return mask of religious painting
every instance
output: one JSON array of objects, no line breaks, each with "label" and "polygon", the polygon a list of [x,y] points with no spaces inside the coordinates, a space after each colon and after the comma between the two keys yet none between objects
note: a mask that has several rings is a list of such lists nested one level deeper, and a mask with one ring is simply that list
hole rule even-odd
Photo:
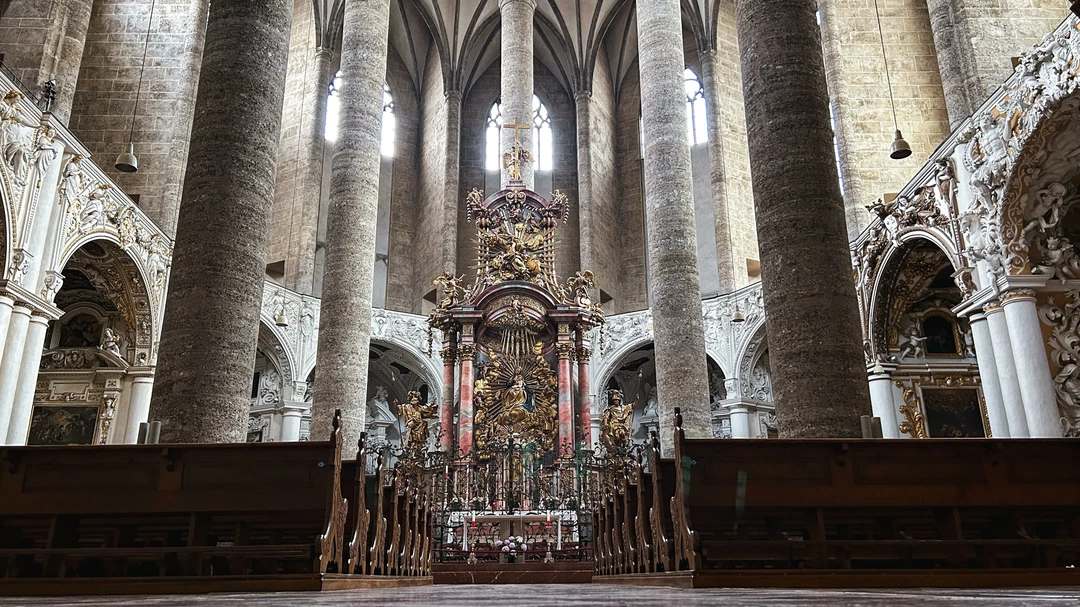
[{"label": "religious painting", "polygon": [[933,438],[981,438],[986,436],[980,399],[977,388],[922,388],[922,398],[929,435]]},{"label": "religious painting", "polygon": [[47,406],[34,405],[29,434],[27,440],[28,445],[58,446],[63,445],[88,445],[93,443],[99,412],[99,405]]},{"label": "religious painting", "polygon": [[93,316],[89,314],[78,314],[65,322],[60,329],[59,348],[68,348],[95,347],[99,345],[102,329],[101,323]]}]

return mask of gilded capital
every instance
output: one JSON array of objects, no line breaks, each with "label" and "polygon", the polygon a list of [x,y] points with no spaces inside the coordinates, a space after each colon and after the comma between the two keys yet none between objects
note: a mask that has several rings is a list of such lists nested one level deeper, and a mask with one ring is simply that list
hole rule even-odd
[{"label": "gilded capital", "polygon": [[1013,302],[1026,299],[1033,300],[1035,299],[1035,294],[1034,290],[1025,288],[1016,288],[1008,291],[1001,296],[1001,304],[1006,305]]},{"label": "gilded capital", "polygon": [[587,347],[581,346],[583,347],[576,348],[575,353],[576,358],[578,362],[588,362],[592,355],[592,349]]},{"label": "gilded capital", "polygon": [[475,344],[468,343],[470,344],[461,344],[458,349],[458,354],[461,360],[475,361],[476,348]]},{"label": "gilded capital", "polygon": [[555,348],[558,355],[559,359],[570,359],[574,349],[572,343],[568,342],[558,342],[555,344]]}]

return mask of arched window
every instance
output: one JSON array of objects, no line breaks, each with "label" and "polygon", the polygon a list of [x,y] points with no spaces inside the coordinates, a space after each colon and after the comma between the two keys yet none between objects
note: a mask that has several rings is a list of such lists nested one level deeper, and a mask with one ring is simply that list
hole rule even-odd
[{"label": "arched window", "polygon": [[[547,108],[535,94],[533,100],[533,143],[532,150],[534,170],[553,171],[553,134],[551,118]],[[495,171],[501,169],[500,130],[503,123],[503,118],[501,110],[501,102],[497,100],[490,109],[485,128],[485,170]]]},{"label": "arched window", "polygon": [[[339,135],[340,113],[341,109],[340,94],[343,82],[340,71],[334,77],[329,88],[327,103],[326,120],[324,134],[326,141],[335,142]],[[393,156],[395,152],[396,119],[394,113],[394,101],[388,85],[384,83],[383,92],[383,115],[381,139],[381,153],[386,156]]]},{"label": "arched window", "polygon": [[708,142],[708,125],[704,89],[696,74],[689,68],[685,68],[684,73],[684,86],[687,97],[687,126],[688,140],[690,145],[702,144]]}]

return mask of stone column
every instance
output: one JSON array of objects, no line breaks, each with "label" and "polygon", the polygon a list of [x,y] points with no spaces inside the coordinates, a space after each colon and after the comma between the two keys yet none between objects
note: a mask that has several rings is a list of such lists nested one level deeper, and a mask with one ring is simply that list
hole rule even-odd
[{"label": "stone column", "polygon": [[150,418],[162,421],[161,442],[241,442],[245,440],[265,269],[265,254],[270,222],[292,8],[290,0],[267,0],[260,2],[213,2],[209,13],[184,186],[177,228],[167,305],[163,323]]},{"label": "stone column", "polygon": [[977,76],[973,74],[972,57],[974,52],[970,41],[960,27],[953,11],[955,0],[926,0],[941,79],[951,128],[955,128],[972,113],[982,101],[977,89]]},{"label": "stone column", "polygon": [[445,193],[446,197],[443,208],[442,255],[443,269],[456,275],[458,236],[458,211],[459,205],[461,118],[461,92],[454,90],[449,90],[445,93],[447,108],[446,122]]},{"label": "stone column", "polygon": [[15,300],[14,296],[8,293],[0,293],[0,359],[2,359],[5,351],[5,347],[12,314],[15,304]]},{"label": "stone column", "polygon": [[750,158],[768,331],[770,358],[780,436],[795,438],[861,438],[860,416],[872,413],[862,347],[859,315],[853,282],[843,203],[835,162],[827,85],[816,13],[818,0],[737,0],[737,33],[740,44]]},{"label": "stone column", "polygon": [[153,370],[149,369],[135,376],[132,383],[126,424],[125,435],[123,442],[129,444],[135,444],[138,439],[139,427],[140,423],[147,422],[149,418],[150,405],[154,379]]},{"label": "stone column", "polygon": [[1010,436],[1007,414],[998,375],[998,369],[989,325],[985,314],[977,313],[969,317],[976,353],[983,394],[990,426],[990,434],[995,438],[1006,438]]},{"label": "stone column", "polygon": [[872,411],[872,415],[881,419],[883,438],[900,438],[897,417],[898,407],[894,397],[894,391],[890,369],[881,368],[873,371],[869,376],[869,389]]},{"label": "stone column", "polygon": [[454,438],[453,417],[455,390],[455,376],[457,357],[457,353],[455,335],[451,332],[443,332],[443,347],[441,355],[444,364],[443,389],[440,411],[440,450],[446,453],[451,453]]},{"label": "stone column", "polygon": [[15,391],[10,421],[8,428],[6,444],[13,445],[25,445],[32,415],[33,402],[42,353],[50,318],[34,313],[30,319],[22,352],[19,376]]},{"label": "stone column", "polygon": [[314,81],[309,83],[306,91],[300,135],[302,147],[297,195],[303,198],[299,216],[300,224],[294,236],[297,240],[294,288],[302,294],[312,294],[315,269],[315,257],[324,170],[325,141],[325,130],[328,92],[333,73],[334,52],[330,48],[318,47],[313,54],[311,68],[314,72]]},{"label": "stone column", "polygon": [[689,438],[711,438],[711,419],[697,261],[696,232],[689,148],[686,139],[686,99],[682,74],[684,70],[680,5],[678,0],[639,0],[637,7],[642,113],[645,147],[644,163],[648,269],[652,295],[657,387],[662,430],[660,436],[663,452],[669,456],[673,451],[673,435],[670,428],[674,407],[682,408],[684,430]]},{"label": "stone column", "polygon": [[723,116],[720,91],[718,89],[715,74],[716,70],[717,52],[714,48],[699,53],[702,70],[702,85],[705,91],[709,137],[709,147],[711,174],[711,182],[714,204],[715,229],[720,293],[727,293],[736,289],[735,264],[729,216],[724,148]]},{"label": "stone column", "polygon": [[596,270],[593,239],[593,221],[592,212],[594,208],[591,156],[591,110],[592,92],[588,90],[580,90],[575,95],[576,120],[578,196],[579,237],[580,264],[583,269]]},{"label": "stone column", "polygon": [[341,410],[343,417],[343,445],[356,445],[365,426],[367,383],[380,166],[383,89],[385,83],[390,0],[349,1],[345,7],[341,61],[342,86],[340,127],[332,162],[326,237],[315,395],[312,411],[312,440],[325,440],[329,435],[335,410]]},{"label": "stone column", "polygon": [[468,456],[471,452],[473,443],[473,425],[474,419],[473,396],[474,382],[475,344],[470,342],[461,344],[458,353],[460,360],[460,378],[457,440],[458,438],[458,451],[456,455],[460,457]]},{"label": "stone column", "polygon": [[[282,413],[281,424],[281,442],[296,442],[300,440],[301,421],[304,410],[307,408],[305,403],[299,402],[285,402]],[[351,458],[353,454],[349,454],[350,446],[346,445],[343,454],[344,458],[346,453]]]},{"label": "stone column", "polygon": [[91,14],[92,0],[53,0],[50,16],[51,27],[47,30],[39,86],[50,80],[56,81],[56,99],[51,108],[51,113],[62,122],[66,124],[69,118],[78,78]]},{"label": "stone column", "polygon": [[741,439],[750,439],[749,409],[746,405],[736,404],[729,408],[731,435],[732,438]]},{"label": "stone column", "polygon": [[[501,19],[501,111],[504,125],[513,123],[531,125],[533,112],[532,101],[534,95],[533,54],[533,21],[537,0],[499,0]],[[518,130],[511,128],[503,128],[500,137],[500,148],[504,153],[510,151],[516,135],[521,146],[528,150],[534,150],[532,128]],[[521,180],[527,189],[532,190],[534,186],[532,162],[521,167]],[[501,175],[501,184],[505,187],[510,181],[504,166]]]},{"label": "stone column", "polygon": [[996,369],[1010,437],[1024,438],[1029,436],[1029,430],[1012,350],[1006,318],[999,303],[995,302],[984,307],[986,320],[989,331]]},{"label": "stone column", "polygon": [[16,303],[13,308],[5,341],[5,345],[0,362],[0,443],[5,443],[10,425],[15,398],[16,389],[22,365],[22,357],[32,313],[31,309],[23,303]]},{"label": "stone column", "polygon": [[1034,292],[1026,289],[1017,289],[1002,296],[1002,304],[1009,329],[1008,333],[1030,436],[1036,438],[1060,438],[1063,434],[1056,394],[1047,358],[1045,339],[1042,334]]},{"label": "stone column", "polygon": [[560,335],[560,340],[555,345],[558,358],[557,365],[558,399],[558,442],[557,447],[560,457],[568,458],[572,456],[574,451],[574,417],[571,357],[573,353],[573,344]]},{"label": "stone column", "polygon": [[579,335],[575,354],[577,362],[578,379],[577,402],[577,422],[576,429],[577,447],[584,449],[590,449],[592,445],[591,427],[592,423],[589,368],[589,361],[593,351],[584,345],[581,336]]}]

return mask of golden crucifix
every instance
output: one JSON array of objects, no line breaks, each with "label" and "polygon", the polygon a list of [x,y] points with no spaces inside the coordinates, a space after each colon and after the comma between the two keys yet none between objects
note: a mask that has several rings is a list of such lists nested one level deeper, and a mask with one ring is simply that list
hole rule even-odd
[{"label": "golden crucifix", "polygon": [[530,151],[522,147],[519,142],[519,131],[524,130],[528,130],[533,128],[531,124],[519,124],[516,119],[511,123],[505,123],[500,128],[509,128],[514,130],[514,142],[510,151],[503,154],[503,165],[509,176],[512,181],[520,181],[521,177],[521,167],[526,163],[531,161],[531,155]]}]

